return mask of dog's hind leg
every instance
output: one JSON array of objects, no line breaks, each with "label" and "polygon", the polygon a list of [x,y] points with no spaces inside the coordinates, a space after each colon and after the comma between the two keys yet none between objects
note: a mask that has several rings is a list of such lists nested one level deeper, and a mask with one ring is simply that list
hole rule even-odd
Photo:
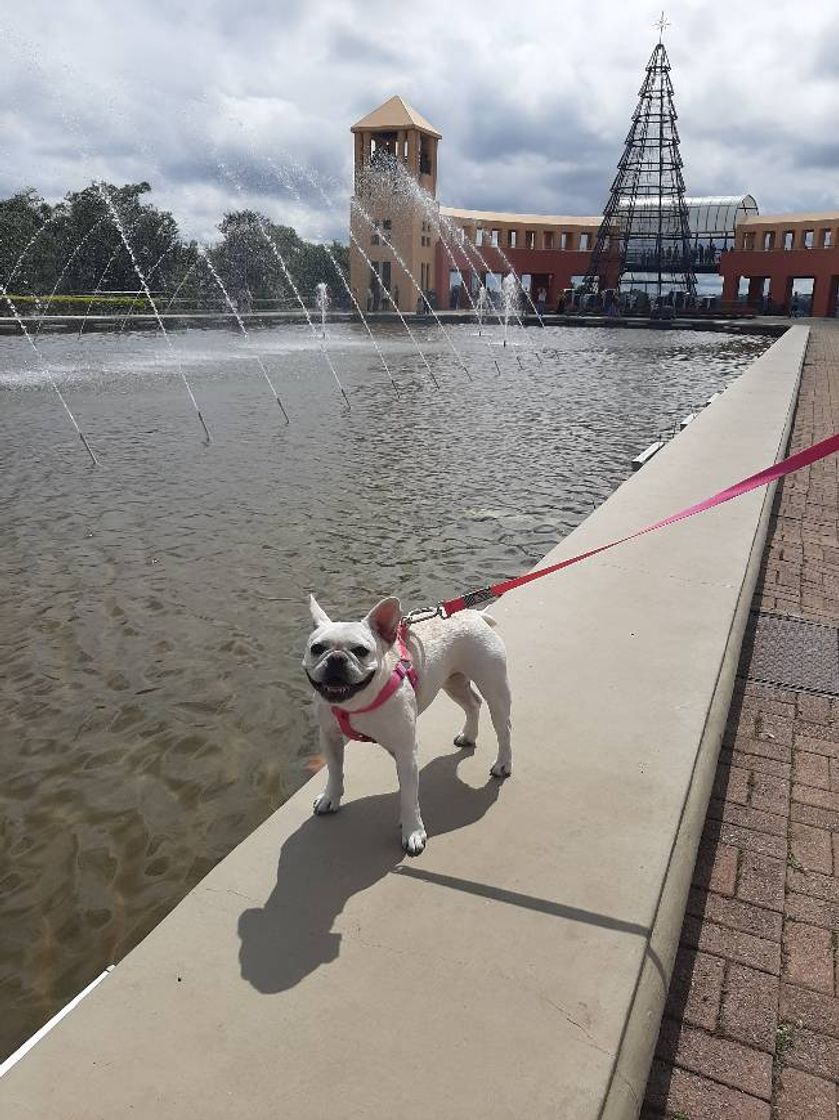
[{"label": "dog's hind leg", "polygon": [[490,771],[491,775],[497,778],[504,778],[510,775],[512,771],[511,730],[511,693],[504,660],[496,659],[481,672],[480,676],[476,673],[476,684],[488,705],[498,744],[498,755]]},{"label": "dog's hind leg", "polygon": [[509,777],[512,771],[511,726],[511,694],[506,676],[486,697],[498,744],[498,755],[490,771],[492,776],[498,778]]},{"label": "dog's hind leg", "polygon": [[462,732],[454,738],[454,745],[463,748],[470,748],[476,745],[478,731],[481,702],[481,698],[479,694],[465,675],[460,673],[454,673],[443,684],[444,691],[465,711],[466,719]]}]

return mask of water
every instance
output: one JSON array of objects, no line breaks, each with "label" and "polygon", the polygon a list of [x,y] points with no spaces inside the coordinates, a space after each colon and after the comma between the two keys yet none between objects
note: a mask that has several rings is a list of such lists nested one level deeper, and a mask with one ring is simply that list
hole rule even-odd
[{"label": "water", "polygon": [[[407,610],[524,571],[628,476],[631,457],[751,362],[767,340],[698,333],[555,328],[538,331],[544,363],[496,347],[501,375],[472,323],[453,330],[476,382],[470,385],[436,329],[415,327],[441,390],[431,387],[422,361],[403,331],[374,327],[401,389],[396,397],[361,326],[331,325],[330,349],[353,405],[348,414],[310,328],[172,332],[169,347],[159,334],[40,335],[39,349],[100,456],[101,466],[92,468],[40,364],[25,340],[0,337],[0,555],[3,703],[0,715],[0,874],[4,916],[0,932],[0,1055],[10,1051],[101,970],[138,942],[205,873],[294,791],[319,764],[301,655],[308,626],[306,595],[311,588],[334,616],[358,616],[380,596],[396,591]],[[215,439],[208,447],[197,430],[179,370],[196,386]],[[279,427],[254,357],[265,363],[292,420]],[[502,327],[490,324],[483,332],[500,342]]]},{"label": "water", "polygon": [[[392,254],[419,297],[418,310],[424,307],[425,311],[431,315],[454,356],[467,378],[471,380],[471,376],[460,352],[428,297],[414,277],[413,270],[409,268],[393,241],[385,234],[384,229],[377,226],[370,214],[360,202],[357,196],[353,196],[351,203],[353,210],[359,214],[369,229],[374,232]],[[406,330],[408,325],[388,290],[376,272],[376,277],[380,288],[399,315]],[[353,242],[369,267],[373,268],[372,261],[354,236]],[[381,192],[382,184],[375,175],[371,181],[377,190]]]},{"label": "water", "polygon": [[504,332],[503,345],[507,347],[509,319],[513,315],[517,315],[518,305],[518,295],[516,279],[512,273],[508,273],[503,278],[501,287],[503,315],[503,324]]}]

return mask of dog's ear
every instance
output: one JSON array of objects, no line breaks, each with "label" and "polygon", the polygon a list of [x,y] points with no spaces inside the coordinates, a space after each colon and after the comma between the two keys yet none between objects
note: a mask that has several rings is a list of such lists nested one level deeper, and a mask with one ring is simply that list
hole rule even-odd
[{"label": "dog's ear", "polygon": [[313,594],[310,594],[309,601],[309,607],[313,623],[316,628],[328,624],[332,621],[319,605]]},{"label": "dog's ear", "polygon": [[373,632],[384,640],[388,645],[392,645],[396,640],[398,627],[402,617],[400,599],[393,597],[389,597],[379,602],[368,615],[365,620]]}]

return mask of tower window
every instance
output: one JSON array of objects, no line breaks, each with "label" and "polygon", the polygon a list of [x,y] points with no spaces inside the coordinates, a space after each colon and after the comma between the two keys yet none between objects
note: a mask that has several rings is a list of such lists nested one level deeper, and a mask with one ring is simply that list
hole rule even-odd
[{"label": "tower window", "polygon": [[508,248],[517,248],[518,231],[514,229],[510,229],[508,232]]},{"label": "tower window", "polygon": [[806,249],[812,249],[814,244],[814,229],[804,230],[803,239],[803,247]]},{"label": "tower window", "polygon": [[794,238],[794,230],[784,231],[783,240],[783,247],[785,251],[791,250],[793,248]]},{"label": "tower window", "polygon": [[554,247],[554,235],[553,231],[545,231],[544,236],[543,242],[545,250],[552,250]]},{"label": "tower window", "polygon": [[476,247],[482,247],[484,240],[484,232],[483,228],[479,226],[476,230],[475,237],[475,243]]},{"label": "tower window", "polygon": [[525,231],[525,241],[527,249],[535,249],[536,245],[536,233],[532,230]]},{"label": "tower window", "polygon": [[421,174],[426,174],[430,175],[432,173],[431,158],[429,148],[429,143],[427,138],[423,136],[421,139],[421,144],[419,160],[419,170]]},{"label": "tower window", "polygon": [[496,229],[491,229],[491,243],[492,247],[498,247],[500,240],[500,230]]},{"label": "tower window", "polygon": [[763,246],[764,251],[769,251],[774,249],[775,237],[774,231],[768,231],[764,233]]},{"label": "tower window", "polygon": [[580,250],[589,250],[591,247],[591,234],[588,232],[584,232],[580,234]]},{"label": "tower window", "polygon": [[821,230],[821,247],[826,249],[832,247],[832,230],[828,228]]}]

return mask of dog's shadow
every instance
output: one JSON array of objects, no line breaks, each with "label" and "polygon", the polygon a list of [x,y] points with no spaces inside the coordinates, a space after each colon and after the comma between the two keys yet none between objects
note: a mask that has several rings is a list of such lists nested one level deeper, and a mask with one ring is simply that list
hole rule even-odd
[{"label": "dog's shadow", "polygon": [[[337,815],[310,818],[282,845],[275,886],[263,908],[245,910],[239,920],[241,975],[264,994],[277,994],[294,986],[321,965],[337,959],[342,935],[331,930],[349,897],[371,886],[403,862],[397,825],[398,793],[389,793],[347,802]],[[473,752],[462,751],[433,759],[420,772],[420,791],[423,816],[430,843],[441,834],[463,828],[479,820],[497,799],[502,784],[492,777],[477,790],[458,778],[458,763]]]}]

